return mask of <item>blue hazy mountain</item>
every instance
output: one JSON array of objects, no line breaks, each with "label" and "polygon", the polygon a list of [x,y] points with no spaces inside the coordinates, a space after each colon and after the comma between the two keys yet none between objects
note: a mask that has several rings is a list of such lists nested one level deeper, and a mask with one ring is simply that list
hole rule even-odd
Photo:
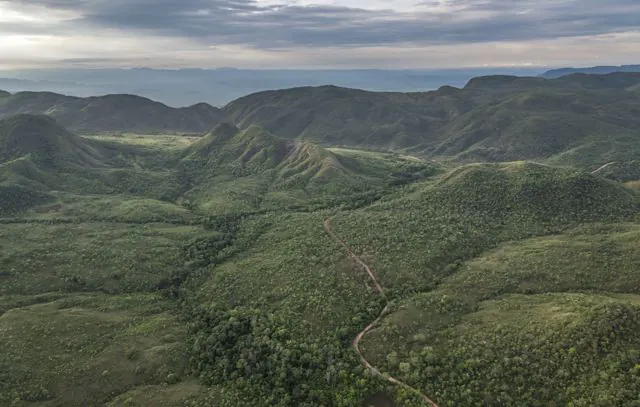
[{"label": "blue hazy mountain", "polygon": [[46,69],[11,71],[0,71],[0,88],[11,92],[26,91],[47,91],[83,97],[105,94],[122,93],[141,95],[174,106],[186,106],[201,102],[220,106],[241,96],[260,91],[305,86],[333,85],[375,91],[395,91],[404,92],[433,90],[445,85],[461,87],[472,77],[487,75],[507,74],[514,75],[537,75],[542,70],[529,68],[493,68],[430,70],[252,70],[228,68],[212,69],[190,69],[168,70],[137,68],[133,69]]},{"label": "blue hazy mountain", "polygon": [[541,76],[547,78],[555,78],[578,73],[585,74],[607,74],[617,72],[640,72],[640,65],[622,65],[620,66],[599,66],[579,68],[562,68],[550,70],[540,75]]}]

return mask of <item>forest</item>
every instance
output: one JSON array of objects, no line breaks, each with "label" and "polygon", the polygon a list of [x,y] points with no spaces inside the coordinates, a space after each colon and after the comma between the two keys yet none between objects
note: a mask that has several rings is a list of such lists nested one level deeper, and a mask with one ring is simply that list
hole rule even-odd
[{"label": "forest", "polygon": [[[504,84],[505,78],[483,78],[458,91],[443,89],[449,98],[500,99],[505,111],[490,113],[504,128],[499,139],[473,136],[476,112],[463,112],[447,130],[457,134],[433,148],[421,143],[405,148],[366,142],[338,143],[324,136],[317,120],[298,139],[262,117],[261,99],[302,110],[285,91],[242,98],[214,114],[247,114],[235,123],[213,123],[211,129],[187,134],[125,128],[118,132],[71,130],[52,117],[20,113],[0,122],[0,406],[360,406],[364,407],[473,406],[640,406],[640,250],[640,198],[637,160],[626,146],[639,143],[622,131],[635,125],[631,119],[606,147],[578,130],[571,146],[560,143],[551,150],[492,150],[493,141],[505,139],[518,148],[534,147],[547,127],[515,127],[501,120],[514,109],[546,115],[536,95],[521,96],[528,81]],[[295,98],[322,99],[356,100],[354,118],[369,93],[320,88],[296,91]],[[368,101],[395,117],[399,103],[419,104],[444,95],[383,94]],[[561,99],[569,92],[590,94],[590,84],[536,78],[536,87]],[[631,92],[618,81],[602,94]],[[84,104],[87,100],[61,99],[68,110]],[[484,88],[497,81],[503,85],[483,95]],[[597,119],[613,126],[608,110]],[[19,102],[14,96],[5,110]]]}]

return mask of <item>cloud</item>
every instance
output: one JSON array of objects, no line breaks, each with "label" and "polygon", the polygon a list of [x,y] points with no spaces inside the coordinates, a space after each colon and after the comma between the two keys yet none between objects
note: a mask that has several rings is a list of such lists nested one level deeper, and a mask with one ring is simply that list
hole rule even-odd
[{"label": "cloud", "polygon": [[263,48],[273,48],[295,46],[363,46],[400,43],[425,44],[447,44],[542,39],[591,35],[640,30],[640,2],[633,0],[430,0],[417,4],[411,9],[367,9],[365,0],[361,7],[332,5],[301,5],[297,3],[263,3],[252,0],[15,0],[10,4],[26,7],[45,7],[49,9],[79,13],[78,18],[67,21],[67,25],[88,29],[96,27],[145,32],[160,35],[185,37],[212,44],[245,44]]},{"label": "cloud", "polygon": [[[13,47],[7,40],[0,44],[0,52],[24,60],[32,59],[37,46],[18,48],[29,38],[42,44],[44,58],[56,58],[70,64],[112,58],[119,63],[127,59],[171,61],[175,64],[218,59],[238,64],[249,58],[262,58],[267,62],[284,61],[285,55],[297,62],[297,55],[305,55],[309,58],[334,52],[346,59],[341,65],[350,63],[349,58],[371,58],[374,50],[384,50],[389,55],[411,49],[444,52],[482,44],[488,52],[500,52],[509,57],[509,50],[537,48],[536,44],[566,43],[611,35],[618,36],[640,32],[640,0],[424,0],[254,0],[0,0],[0,36],[14,38]],[[627,48],[612,41],[609,46],[618,47],[622,55],[627,56]]]}]

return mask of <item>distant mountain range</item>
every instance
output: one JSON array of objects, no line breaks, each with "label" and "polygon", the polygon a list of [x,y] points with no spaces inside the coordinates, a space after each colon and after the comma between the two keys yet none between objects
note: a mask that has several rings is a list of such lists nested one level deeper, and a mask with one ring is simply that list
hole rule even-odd
[{"label": "distant mountain range", "polygon": [[553,79],[499,75],[476,77],[460,85],[419,92],[377,92],[334,86],[310,86],[259,92],[236,99],[221,109],[202,103],[179,109],[131,93],[82,98],[47,92],[0,93],[0,406],[215,406],[219,407],[424,406],[430,397],[442,406],[638,406],[640,363],[640,73],[578,74]]},{"label": "distant mountain range", "polygon": [[577,73],[590,74],[605,74],[617,72],[640,72],[640,65],[623,65],[619,66],[600,66],[580,68],[563,68],[550,70],[542,74],[541,76],[547,78],[555,78],[568,75]]},{"label": "distant mountain range", "polygon": [[443,87],[436,91],[415,93],[375,93],[329,86],[300,88],[258,93],[241,98],[229,104],[223,109],[238,126],[245,128],[256,124],[281,137],[307,139],[324,144],[389,149],[404,149],[427,156],[442,156],[471,161],[485,160],[500,161],[527,159],[546,159],[588,167],[604,160],[632,159],[639,149],[640,119],[640,73],[615,73],[607,75],[588,75],[578,74],[552,79],[530,77],[496,76],[474,78],[463,88]]},{"label": "distant mountain range", "polygon": [[47,92],[21,92],[14,94],[0,92],[0,119],[19,114],[32,114],[49,115],[62,125],[76,132],[165,132],[201,133],[210,130],[224,118],[224,114],[220,109],[204,103],[182,108],[172,108],[160,103],[139,96],[122,94],[83,98],[68,96]]},{"label": "distant mountain range", "polygon": [[24,91],[47,91],[81,97],[116,93],[133,94],[153,99],[173,107],[187,106],[203,102],[216,106],[222,106],[237,98],[256,92],[297,87],[330,85],[374,91],[410,92],[435,90],[442,86],[462,87],[472,78],[480,76],[508,75],[513,76],[538,76],[553,78],[574,73],[604,74],[615,72],[636,72],[640,70],[640,64],[619,66],[605,66],[586,68],[561,68],[543,72],[543,68],[527,67],[448,69],[430,70],[382,70],[378,69],[332,70],[257,70],[228,68],[212,69],[177,69],[173,70],[144,68],[122,69],[47,69],[8,71],[0,71],[0,88],[14,93]]},{"label": "distant mountain range", "polygon": [[538,75],[542,70],[538,68],[494,68],[427,70],[379,70],[371,69],[349,70],[256,70],[225,68],[219,69],[182,69],[172,70],[137,68],[133,69],[47,69],[8,71],[0,71],[0,88],[11,92],[30,91],[48,91],[82,97],[114,93],[134,94],[150,98],[174,107],[185,106],[203,102],[217,106],[221,106],[241,96],[260,91],[305,86],[332,85],[376,91],[423,91],[436,89],[443,85],[462,86],[472,77],[483,75],[505,74],[516,75]]},{"label": "distant mountain range", "polygon": [[[255,93],[235,100],[221,109],[205,104],[182,108],[172,108],[142,97],[130,95],[109,95],[100,97],[78,98],[43,92],[0,93],[0,119],[23,113],[49,115],[66,128],[77,133],[122,132],[155,133],[206,133],[221,123],[232,123],[243,130],[258,126],[279,139],[314,142],[324,146],[340,146],[386,150],[398,150],[425,157],[444,157],[461,161],[484,161],[539,160],[594,169],[610,161],[635,161],[640,148],[640,73],[613,73],[605,75],[575,74],[552,79],[538,77],[488,76],[472,78],[463,88],[444,86],[435,91],[406,93],[394,92],[374,92],[333,86],[303,87]],[[294,146],[278,140],[277,145],[288,151]]]}]

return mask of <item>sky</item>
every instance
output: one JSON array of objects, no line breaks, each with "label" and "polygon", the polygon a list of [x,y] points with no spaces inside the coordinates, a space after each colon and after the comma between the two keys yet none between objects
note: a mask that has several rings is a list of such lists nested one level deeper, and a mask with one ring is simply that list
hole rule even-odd
[{"label": "sky", "polygon": [[640,62],[640,1],[636,0],[9,0],[0,0],[0,69],[91,67],[213,68],[224,67],[275,69],[286,68],[333,68],[428,69],[476,67],[536,66],[547,67],[630,64]]}]

